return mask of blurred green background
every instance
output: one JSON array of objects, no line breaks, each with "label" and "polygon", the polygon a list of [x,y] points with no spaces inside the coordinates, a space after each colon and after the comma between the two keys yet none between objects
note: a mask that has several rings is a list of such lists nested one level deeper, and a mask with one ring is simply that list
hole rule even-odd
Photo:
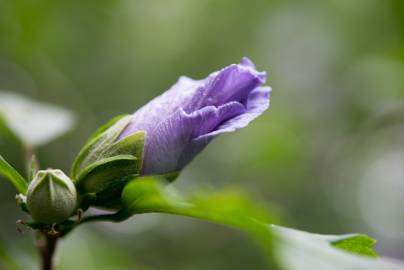
[{"label": "blurred green background", "polygon": [[[244,130],[218,138],[186,169],[174,185],[188,192],[200,188],[221,189],[227,186],[239,186],[282,218],[283,225],[314,232],[337,234],[355,232],[369,233],[380,241],[376,248],[381,254],[404,259],[404,86],[404,2],[400,0],[261,1],[217,0],[116,0],[112,1],[44,0],[0,0],[0,89],[22,94],[35,99],[61,105],[74,111],[78,120],[76,129],[39,150],[42,166],[68,170],[72,161],[89,134],[101,124],[115,115],[132,112],[169,87],[183,74],[198,79],[247,55],[255,62],[258,68],[269,72],[268,84],[272,86],[271,109]],[[222,227],[185,218],[157,215],[136,217],[122,224],[104,224],[84,226],[62,242],[58,269],[213,269],[265,269],[265,261],[257,246],[241,233]],[[25,269],[35,269],[37,257],[31,232],[21,237],[16,231],[15,220],[22,217],[13,201],[14,191],[10,184],[1,181],[0,198],[0,253],[23,264]],[[23,170],[22,153],[12,141],[0,138],[0,153],[11,162]]]}]

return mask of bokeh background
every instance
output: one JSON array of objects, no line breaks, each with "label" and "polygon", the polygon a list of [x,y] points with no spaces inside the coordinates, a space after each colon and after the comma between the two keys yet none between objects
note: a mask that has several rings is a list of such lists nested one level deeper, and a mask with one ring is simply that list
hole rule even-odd
[{"label": "bokeh background", "polygon": [[[39,156],[43,167],[55,167],[67,170],[88,135],[101,124],[116,115],[133,111],[172,85],[181,74],[200,79],[212,71],[238,61],[244,56],[250,57],[259,69],[269,71],[268,84],[273,87],[270,110],[244,130],[218,138],[186,169],[175,184],[181,190],[190,191],[200,188],[221,189],[228,186],[240,187],[278,216],[282,225],[319,233],[337,234],[355,232],[367,233],[379,240],[377,250],[384,255],[404,259],[404,52],[404,2],[400,0],[332,0],[328,1],[232,0],[116,0],[112,1],[44,0],[0,0],[0,89],[61,105],[74,111],[79,121],[72,132],[39,149]],[[186,218],[159,215],[138,216],[122,224],[104,224],[84,226],[62,242],[58,269],[197,269],[265,269],[265,261],[257,246],[242,234],[230,229]],[[15,222],[21,215],[13,201],[14,190],[7,182],[0,182],[0,253],[9,258],[8,266],[15,260],[26,269],[35,269],[37,257],[32,232],[22,236],[17,233]],[[0,153],[22,170],[23,156],[16,143],[2,137],[0,141]]]}]

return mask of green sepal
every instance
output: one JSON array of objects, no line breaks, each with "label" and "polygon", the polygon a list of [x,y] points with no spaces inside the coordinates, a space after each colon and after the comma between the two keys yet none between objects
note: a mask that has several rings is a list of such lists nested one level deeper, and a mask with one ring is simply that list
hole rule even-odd
[{"label": "green sepal", "polygon": [[0,176],[2,176],[11,182],[17,190],[19,192],[23,194],[26,194],[27,189],[28,185],[26,179],[23,177],[0,155]]},{"label": "green sepal", "polygon": [[129,175],[126,177],[122,178],[119,180],[111,182],[109,186],[104,189],[103,191],[96,194],[96,198],[93,202],[92,204],[93,206],[105,208],[110,209],[114,209],[118,210],[123,209],[124,206],[121,199],[122,191],[125,187],[127,183],[137,177],[139,175]]},{"label": "green sepal", "polygon": [[138,132],[121,139],[123,140],[106,145],[102,152],[100,152],[97,160],[95,160],[82,170],[80,172],[75,178],[75,182],[79,189],[87,193],[97,193],[101,191],[113,181],[119,181],[120,179],[130,175],[134,175],[138,174],[141,168],[142,164],[145,133],[143,132]]},{"label": "green sepal", "polygon": [[114,205],[114,208],[120,204],[120,198],[123,187],[127,177],[133,177],[139,175],[142,166],[145,136],[145,132],[141,131],[135,133],[118,140],[120,135],[132,119],[131,115],[115,118],[102,127],[92,135],[77,157],[72,169],[72,178],[81,195],[91,193],[96,195],[96,199],[90,205],[105,206]]},{"label": "green sepal", "polygon": [[106,151],[104,147],[114,143],[114,142],[129,123],[131,118],[130,115],[125,115],[116,117],[109,121],[92,134],[87,141],[77,156],[73,164],[71,174],[74,180],[77,178],[78,174],[89,165],[98,159],[98,155],[104,151]]},{"label": "green sepal", "polygon": [[138,169],[138,160],[135,156],[129,155],[119,155],[97,161],[88,167],[80,174],[75,183],[81,193],[98,193],[102,191],[108,187],[112,182],[116,180],[118,181],[128,175],[132,175],[137,173]]},{"label": "green sepal", "polygon": [[28,170],[29,180],[31,181],[35,176],[39,170],[40,166],[39,167],[39,162],[36,156],[37,155],[32,155]]},{"label": "green sepal", "polygon": [[173,182],[177,179],[180,174],[180,171],[176,171],[178,172],[174,172],[162,175],[159,175],[159,177],[162,177],[169,182]]},{"label": "green sepal", "polygon": [[78,198],[79,203],[79,207],[83,212],[87,211],[90,206],[96,201],[96,194],[94,193],[87,193],[83,195],[79,194],[79,200]]},{"label": "green sepal", "polygon": [[15,197],[17,204],[20,208],[23,211],[27,213],[29,213],[29,211],[27,207],[27,201],[26,196],[20,193],[21,194],[17,194]]}]

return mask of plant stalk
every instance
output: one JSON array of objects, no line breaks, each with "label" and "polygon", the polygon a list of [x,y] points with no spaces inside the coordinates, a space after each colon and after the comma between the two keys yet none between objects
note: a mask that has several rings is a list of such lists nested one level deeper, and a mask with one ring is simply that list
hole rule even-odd
[{"label": "plant stalk", "polygon": [[41,232],[37,240],[37,246],[39,250],[42,260],[42,270],[51,270],[55,269],[53,268],[54,264],[53,265],[54,256],[57,244],[59,237],[59,235],[53,235],[46,232]]}]

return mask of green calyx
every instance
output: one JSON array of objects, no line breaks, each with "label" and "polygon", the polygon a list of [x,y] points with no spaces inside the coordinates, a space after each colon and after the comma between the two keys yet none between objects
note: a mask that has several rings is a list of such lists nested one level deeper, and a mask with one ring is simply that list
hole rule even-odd
[{"label": "green calyx", "polygon": [[101,206],[111,208],[119,208],[121,192],[128,179],[138,176],[142,167],[145,132],[137,132],[126,137],[118,140],[120,135],[130,122],[133,116],[127,115],[114,118],[94,133],[87,142],[78,155],[72,167],[72,178],[81,195],[92,194],[96,194],[95,199],[91,204],[97,206]]},{"label": "green calyx", "polygon": [[44,170],[38,171],[28,188],[26,202],[28,210],[35,222],[46,224],[58,224],[68,219],[75,211],[77,207],[77,194],[75,186],[68,176],[67,176],[60,170],[47,169],[49,170]]}]

